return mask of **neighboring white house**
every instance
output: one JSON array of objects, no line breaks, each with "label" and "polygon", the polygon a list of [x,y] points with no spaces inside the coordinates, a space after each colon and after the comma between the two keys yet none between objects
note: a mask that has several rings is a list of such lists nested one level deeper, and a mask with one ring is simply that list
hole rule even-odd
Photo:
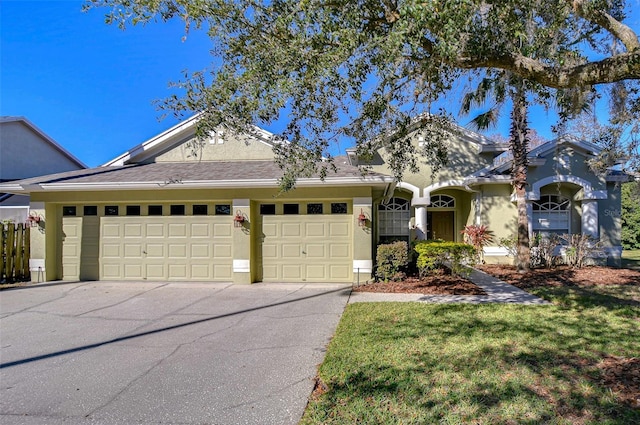
[{"label": "neighboring white house", "polygon": [[[19,116],[1,116],[0,121],[0,183],[54,173],[87,168],[86,165],[61,146],[26,118]],[[0,221],[9,220],[19,223],[25,221],[29,213],[30,196],[0,193]]]}]

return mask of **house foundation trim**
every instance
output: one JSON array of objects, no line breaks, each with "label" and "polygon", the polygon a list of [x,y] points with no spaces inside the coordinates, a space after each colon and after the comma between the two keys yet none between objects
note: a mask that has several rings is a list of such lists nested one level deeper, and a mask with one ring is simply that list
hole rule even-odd
[{"label": "house foundation trim", "polygon": [[233,262],[233,272],[236,273],[250,273],[250,260],[246,259],[234,259]]},{"label": "house foundation trim", "polygon": [[372,260],[353,260],[353,272],[356,273],[365,273],[369,274],[372,273],[373,263],[372,265]]}]

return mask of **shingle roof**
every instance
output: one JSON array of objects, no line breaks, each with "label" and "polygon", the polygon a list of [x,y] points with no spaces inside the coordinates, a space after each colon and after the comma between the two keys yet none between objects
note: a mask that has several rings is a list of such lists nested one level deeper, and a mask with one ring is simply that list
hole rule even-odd
[{"label": "shingle roof", "polygon": [[[247,183],[261,181],[265,184],[271,183],[275,185],[278,178],[282,177],[282,170],[272,161],[258,160],[260,161],[221,161],[165,162],[96,168],[66,172],[15,181],[10,183],[13,190],[19,186],[25,188],[32,187],[29,191],[38,190],[33,187],[39,185],[54,185],[62,190],[66,186],[84,185],[91,186],[126,184],[131,185],[140,184],[145,185],[154,184],[161,187],[171,183],[181,183],[208,184],[215,186],[220,183],[230,184],[235,182],[234,186],[242,186],[243,181]],[[335,173],[329,172],[325,180],[327,184],[334,180],[354,179],[366,181],[390,182],[390,176],[378,173],[369,173],[364,179],[359,168],[348,164],[340,158],[336,158],[335,162],[337,169]],[[311,180],[318,180],[317,176]],[[3,189],[9,191],[8,186]]]}]

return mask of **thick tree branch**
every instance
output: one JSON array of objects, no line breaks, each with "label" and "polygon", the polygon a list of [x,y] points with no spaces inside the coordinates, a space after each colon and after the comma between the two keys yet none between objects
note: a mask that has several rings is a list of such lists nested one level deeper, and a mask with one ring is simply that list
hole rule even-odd
[{"label": "thick tree branch", "polygon": [[640,48],[633,52],[619,54],[600,60],[569,67],[552,67],[534,59],[519,55],[506,55],[487,58],[478,58],[468,57],[455,59],[451,65],[467,69],[482,68],[495,68],[508,70],[521,77],[552,88],[568,88],[609,83],[626,80],[640,80]]},{"label": "thick tree branch", "polygon": [[585,8],[584,0],[572,0],[573,7],[576,13],[583,18],[596,24],[605,29],[624,44],[628,52],[634,52],[635,50],[640,49],[640,42],[636,33],[631,28],[614,18],[603,10],[599,10],[591,11]]}]

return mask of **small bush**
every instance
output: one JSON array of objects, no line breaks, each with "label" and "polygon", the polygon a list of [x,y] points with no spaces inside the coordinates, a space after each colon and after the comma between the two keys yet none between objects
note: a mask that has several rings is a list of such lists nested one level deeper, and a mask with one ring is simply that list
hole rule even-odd
[{"label": "small bush", "polygon": [[377,247],[376,263],[376,278],[385,282],[392,281],[397,281],[403,279],[406,275],[403,270],[407,267],[409,261],[408,256],[408,247],[407,242],[401,241],[388,244],[382,244]]},{"label": "small bush", "polygon": [[515,260],[517,256],[517,252],[518,240],[517,235],[514,234],[513,236],[500,238],[498,241],[498,246],[505,249],[507,252],[507,256],[508,256]]},{"label": "small bush", "polygon": [[558,254],[561,241],[560,236],[556,234],[552,234],[547,237],[539,233],[534,234],[532,241],[531,258],[531,267],[540,267],[551,268],[556,266],[562,258]]},{"label": "small bush", "polygon": [[418,254],[417,265],[421,277],[436,269],[441,268],[446,264],[450,267],[453,274],[456,275],[467,276],[471,270],[468,264],[473,264],[475,258],[476,252],[475,248],[471,245],[463,243],[436,241],[423,241],[415,244],[414,249]]},{"label": "small bush", "polygon": [[585,264],[585,260],[589,257],[593,256],[601,247],[600,241],[587,234],[565,234],[560,237],[566,243],[565,256],[565,260],[567,265],[573,268],[582,268]]},{"label": "small bush", "polygon": [[465,242],[473,246],[476,252],[476,263],[484,263],[484,247],[493,240],[492,232],[484,225],[472,224],[474,225],[466,225],[461,232],[464,236]]}]

